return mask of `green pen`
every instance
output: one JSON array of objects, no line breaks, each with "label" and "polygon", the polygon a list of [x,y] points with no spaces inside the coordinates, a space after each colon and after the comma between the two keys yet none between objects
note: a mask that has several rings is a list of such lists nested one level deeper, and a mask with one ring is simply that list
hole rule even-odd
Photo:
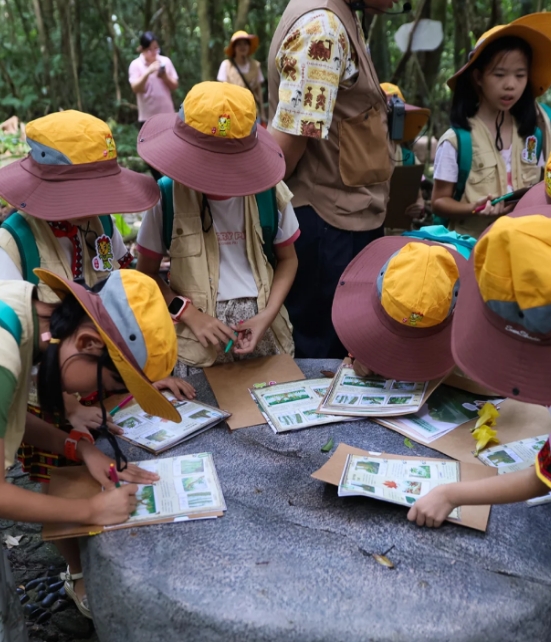
[{"label": "green pen", "polygon": [[[225,348],[224,352],[225,354],[229,352],[233,346],[234,344],[234,339],[230,339],[228,343]],[[238,336],[238,333],[234,331],[235,336]]]}]

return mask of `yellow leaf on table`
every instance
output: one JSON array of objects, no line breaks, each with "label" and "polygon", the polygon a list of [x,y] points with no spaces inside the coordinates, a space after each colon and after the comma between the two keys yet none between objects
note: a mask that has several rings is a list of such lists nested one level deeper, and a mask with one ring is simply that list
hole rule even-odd
[{"label": "yellow leaf on table", "polygon": [[483,425],[473,431],[473,437],[477,440],[476,447],[476,456],[490,443],[494,443],[498,444],[500,443],[497,437],[497,431],[492,429],[489,425]]},{"label": "yellow leaf on table", "polygon": [[495,425],[499,416],[499,412],[495,406],[492,403],[486,402],[482,408],[478,412],[479,418],[476,423],[475,430],[484,425],[493,426]]}]

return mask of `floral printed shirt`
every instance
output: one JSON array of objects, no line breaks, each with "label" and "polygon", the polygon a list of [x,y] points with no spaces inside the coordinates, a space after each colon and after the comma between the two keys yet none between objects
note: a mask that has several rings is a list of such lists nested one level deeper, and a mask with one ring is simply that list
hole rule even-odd
[{"label": "floral printed shirt", "polygon": [[300,135],[327,140],[332,119],[339,86],[351,84],[358,74],[358,58],[342,23],[334,13],[328,10],[319,9],[309,12],[296,21],[284,40],[276,56],[276,66],[280,74],[279,101],[272,125],[277,130],[294,135]]}]

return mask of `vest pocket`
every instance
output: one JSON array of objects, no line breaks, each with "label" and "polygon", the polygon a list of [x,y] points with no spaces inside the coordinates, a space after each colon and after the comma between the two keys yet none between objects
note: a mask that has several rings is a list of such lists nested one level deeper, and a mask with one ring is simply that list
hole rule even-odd
[{"label": "vest pocket", "polygon": [[380,112],[378,107],[371,107],[364,112],[352,118],[345,119],[339,123],[339,168],[342,181],[348,187],[360,187],[374,185],[386,182],[390,179],[392,172],[392,166],[389,151],[387,129],[383,123]]},{"label": "vest pocket", "polygon": [[480,153],[473,157],[471,171],[467,181],[473,185],[482,185],[486,183],[491,183],[498,184],[497,177],[497,161],[496,154],[493,152]]},{"label": "vest pocket", "polygon": [[183,258],[201,255],[202,245],[202,230],[200,217],[182,217],[174,221],[170,251],[171,258]]},{"label": "vest pocket", "polygon": [[542,170],[543,168],[536,165],[521,163],[521,176],[523,187],[527,187],[539,182],[542,180]]}]

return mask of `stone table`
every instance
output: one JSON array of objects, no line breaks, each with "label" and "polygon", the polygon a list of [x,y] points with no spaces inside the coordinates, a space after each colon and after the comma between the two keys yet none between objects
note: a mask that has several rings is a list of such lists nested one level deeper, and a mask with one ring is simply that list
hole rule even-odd
[{"label": "stone table", "polygon": [[[551,505],[529,508],[524,504],[493,507],[486,534],[448,523],[438,530],[419,528],[406,520],[406,508],[366,498],[338,498],[337,489],[309,477],[330,457],[319,450],[330,438],[357,447],[406,455],[439,456],[431,449],[415,444],[413,451],[405,446],[403,437],[369,421],[334,424],[276,436],[266,424],[231,432],[222,424],[168,452],[166,456],[212,451],[228,509],[222,519],[146,527],[110,533],[84,540],[82,548],[90,601],[101,642],[362,642],[551,641]],[[298,360],[307,378],[317,377],[321,369],[337,369],[338,361]],[[215,404],[214,397],[202,374],[190,378],[203,402]],[[378,564],[371,555],[393,547],[389,555],[396,567],[393,571]],[[146,451],[124,444],[129,460],[148,459]]]}]

